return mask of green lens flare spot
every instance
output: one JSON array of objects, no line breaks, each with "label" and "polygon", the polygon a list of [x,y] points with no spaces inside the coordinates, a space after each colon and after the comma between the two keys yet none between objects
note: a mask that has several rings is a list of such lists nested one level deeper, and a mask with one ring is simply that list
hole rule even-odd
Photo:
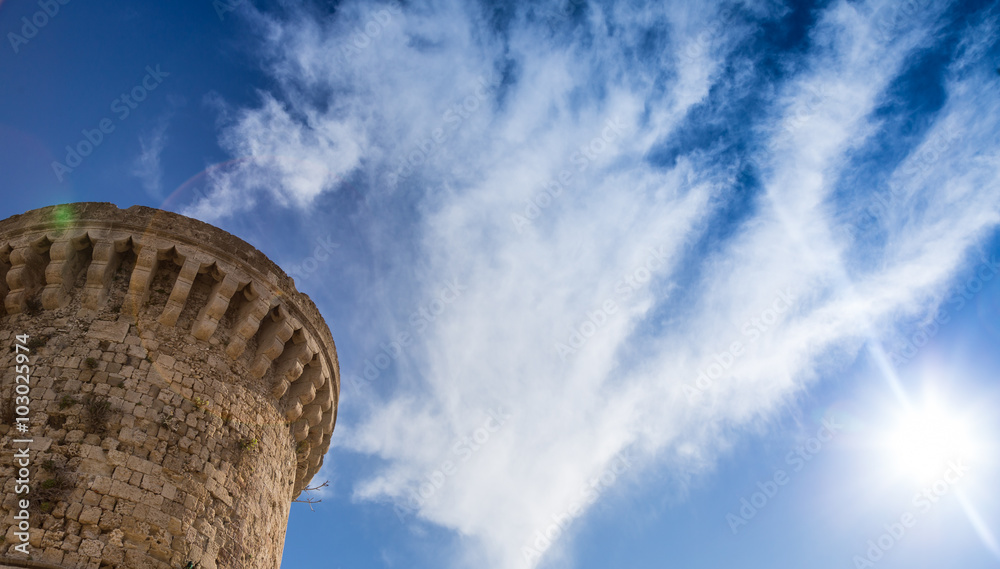
[{"label": "green lens flare spot", "polygon": [[53,210],[53,220],[59,228],[64,228],[74,220],[74,212],[71,206],[67,204],[56,206]]}]

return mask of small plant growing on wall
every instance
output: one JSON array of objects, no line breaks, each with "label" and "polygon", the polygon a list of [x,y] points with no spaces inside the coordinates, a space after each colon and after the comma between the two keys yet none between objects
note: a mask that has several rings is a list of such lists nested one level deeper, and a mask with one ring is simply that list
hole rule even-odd
[{"label": "small plant growing on wall", "polygon": [[107,424],[111,414],[111,403],[106,398],[92,394],[84,401],[86,425],[92,433],[103,434],[107,431]]},{"label": "small plant growing on wall", "polygon": [[171,416],[166,416],[160,421],[160,426],[172,432],[176,430],[176,421],[175,417]]},{"label": "small plant growing on wall", "polygon": [[62,415],[52,414],[47,419],[47,425],[55,429],[60,429],[64,426],[67,419],[66,415]]},{"label": "small plant growing on wall", "polygon": [[34,350],[42,347],[48,342],[49,338],[48,336],[41,335],[37,336],[33,336],[28,340],[27,346],[30,350]]},{"label": "small plant growing on wall", "polygon": [[37,507],[40,512],[48,514],[55,508],[57,502],[65,497],[73,489],[73,484],[70,475],[65,468],[52,459],[47,459],[42,464],[42,469],[47,473],[48,477],[43,479],[33,490],[34,498],[31,503],[33,507]]},{"label": "small plant growing on wall", "polygon": [[255,471],[255,467],[252,463],[253,458],[260,452],[261,447],[259,438],[255,435],[235,440],[236,446],[237,462],[244,468],[246,472],[252,473]]},{"label": "small plant growing on wall", "polygon": [[59,405],[59,409],[63,410],[77,404],[78,402],[76,399],[69,395],[66,395],[61,398]]},{"label": "small plant growing on wall", "polygon": [[209,405],[209,401],[207,399],[199,397],[200,396],[195,396],[192,401],[195,407],[201,410],[205,408]]},{"label": "small plant growing on wall", "polygon": [[90,369],[94,369],[98,366],[98,362],[97,358],[90,357],[86,358],[85,363],[86,367]]},{"label": "small plant growing on wall", "polygon": [[25,314],[32,316],[36,315],[40,313],[42,309],[42,305],[40,301],[36,298],[32,298],[25,301]]},{"label": "small plant growing on wall", "polygon": [[[303,499],[296,499],[291,501],[294,503],[305,503],[309,504],[310,510],[315,511],[312,505],[322,502],[322,499],[310,498]],[[303,488],[303,492],[307,493],[320,490],[328,486],[328,481],[324,481],[323,483],[317,486]]]}]

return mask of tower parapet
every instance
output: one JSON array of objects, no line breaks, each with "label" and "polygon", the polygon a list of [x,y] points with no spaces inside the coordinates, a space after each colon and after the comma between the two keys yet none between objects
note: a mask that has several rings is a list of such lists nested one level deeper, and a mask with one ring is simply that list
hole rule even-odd
[{"label": "tower parapet", "polygon": [[[320,468],[334,428],[340,384],[337,356],[331,333],[312,301],[294,288],[293,280],[255,248],[221,229],[183,216],[139,205],[125,210],[103,203],[79,203],[40,209],[0,221],[0,385],[3,500],[0,504],[0,565],[78,568],[176,569],[192,562],[202,569],[279,567],[289,506]],[[30,431],[18,434],[13,403],[19,336],[30,350]],[[30,437],[31,491],[18,495],[13,441]],[[20,499],[30,499],[30,562],[14,547],[21,542],[16,519]]]}]

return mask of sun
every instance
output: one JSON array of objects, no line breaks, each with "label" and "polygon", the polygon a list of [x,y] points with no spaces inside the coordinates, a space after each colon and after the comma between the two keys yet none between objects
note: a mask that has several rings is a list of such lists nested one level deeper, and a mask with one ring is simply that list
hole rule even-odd
[{"label": "sun", "polygon": [[933,404],[905,411],[885,438],[884,447],[894,468],[899,476],[910,477],[922,484],[942,477],[952,463],[956,461],[972,462],[979,454],[979,445],[976,441],[975,432],[968,419],[956,411]]}]

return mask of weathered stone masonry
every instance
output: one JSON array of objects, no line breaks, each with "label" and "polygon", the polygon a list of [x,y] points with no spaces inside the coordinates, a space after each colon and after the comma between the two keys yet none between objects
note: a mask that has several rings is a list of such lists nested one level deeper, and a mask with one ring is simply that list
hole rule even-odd
[{"label": "weathered stone masonry", "polygon": [[[111,204],[83,203],[39,209],[0,222],[0,451],[0,537],[0,564],[21,567],[179,569],[191,562],[203,569],[270,569],[279,567],[290,504],[319,470],[335,424],[340,384],[337,356],[330,331],[313,303],[278,267],[250,245],[215,227],[176,214],[138,206],[122,210]],[[12,439],[23,437],[11,427],[15,356],[12,348],[17,334],[31,335],[31,494],[30,560],[14,551],[16,494]]]}]

